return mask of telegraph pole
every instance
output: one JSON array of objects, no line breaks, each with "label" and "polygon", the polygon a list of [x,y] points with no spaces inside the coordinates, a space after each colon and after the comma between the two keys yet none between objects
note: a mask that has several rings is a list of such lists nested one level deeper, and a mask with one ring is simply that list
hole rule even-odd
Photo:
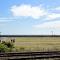
[{"label": "telegraph pole", "polygon": [[52,37],[54,34],[54,32],[52,30],[51,33]]},{"label": "telegraph pole", "polygon": [[51,31],[52,36],[53,35],[53,31]]}]

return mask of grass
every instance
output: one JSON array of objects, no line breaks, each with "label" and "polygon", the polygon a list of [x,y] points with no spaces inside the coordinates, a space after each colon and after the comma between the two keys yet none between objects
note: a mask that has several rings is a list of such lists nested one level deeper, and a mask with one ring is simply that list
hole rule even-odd
[{"label": "grass", "polygon": [[24,50],[33,51],[47,51],[56,50],[60,50],[60,37],[17,37],[15,42],[15,46],[18,48],[23,47],[26,49]]}]

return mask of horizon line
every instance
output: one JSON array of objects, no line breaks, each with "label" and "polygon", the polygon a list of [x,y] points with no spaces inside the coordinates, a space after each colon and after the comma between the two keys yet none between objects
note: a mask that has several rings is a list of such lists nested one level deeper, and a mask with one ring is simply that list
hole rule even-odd
[{"label": "horizon line", "polygon": [[1,35],[0,33],[0,37],[60,37],[60,35]]}]

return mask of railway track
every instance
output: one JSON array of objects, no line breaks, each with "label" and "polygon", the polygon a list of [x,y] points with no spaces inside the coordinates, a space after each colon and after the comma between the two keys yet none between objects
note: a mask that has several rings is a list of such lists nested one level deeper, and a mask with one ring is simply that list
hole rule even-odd
[{"label": "railway track", "polygon": [[49,52],[23,52],[17,53],[19,52],[12,53],[14,52],[6,53],[0,53],[0,58],[5,58],[9,60],[16,59],[41,59],[46,58],[44,59],[53,58],[60,58],[60,51],[53,51]]}]

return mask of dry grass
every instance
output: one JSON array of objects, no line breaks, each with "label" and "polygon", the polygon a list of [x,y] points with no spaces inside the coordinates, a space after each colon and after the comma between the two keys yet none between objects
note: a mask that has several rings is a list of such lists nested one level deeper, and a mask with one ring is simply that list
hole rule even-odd
[{"label": "dry grass", "polygon": [[50,50],[48,51],[55,50],[60,50],[60,37],[17,37],[16,39],[15,46],[18,48],[23,47],[27,50],[38,51],[45,51]]}]

